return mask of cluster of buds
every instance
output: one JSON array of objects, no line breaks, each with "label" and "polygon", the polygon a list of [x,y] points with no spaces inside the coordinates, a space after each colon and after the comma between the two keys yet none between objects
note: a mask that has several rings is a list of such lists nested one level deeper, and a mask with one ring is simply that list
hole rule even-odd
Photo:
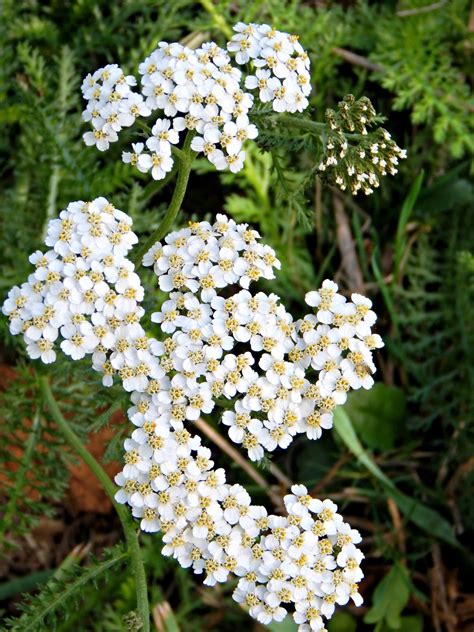
[{"label": "cluster of buds", "polygon": [[366,97],[362,97],[355,101],[354,95],[348,94],[339,102],[337,111],[330,109],[326,109],[326,120],[329,127],[333,131],[339,132],[343,130],[352,133],[358,133],[364,135],[368,135],[367,126],[373,125],[376,119],[377,114],[370,100]]},{"label": "cluster of buds", "polygon": [[153,124],[150,137],[143,142],[132,143],[132,151],[123,152],[122,160],[137,167],[141,172],[151,172],[153,179],[162,179],[173,167],[172,145],[179,143],[179,133],[189,129],[194,135],[191,148],[198,153],[202,152],[216,169],[236,172],[242,169],[245,158],[244,143],[258,136],[257,127],[249,122],[249,113],[254,101],[253,96],[242,88],[259,89],[260,101],[271,102],[275,112],[301,111],[308,106],[307,96],[310,92],[309,58],[294,36],[283,33],[267,25],[244,25],[239,23],[235,28],[237,34],[228,44],[228,51],[233,54],[238,49],[236,60],[238,64],[252,59],[257,73],[244,78],[242,71],[231,64],[231,58],[227,52],[211,41],[194,50],[177,43],[160,42],[157,48],[138,67],[141,78],[141,92],[134,92],[135,78],[124,74],[116,64],[106,66],[87,76],[82,85],[83,96],[88,102],[83,115],[84,120],[92,123],[93,131],[84,134],[84,141],[102,151],[108,150],[110,143],[117,141],[120,130],[133,124],[138,117],[148,117],[156,111],[163,113]]},{"label": "cluster of buds", "polygon": [[[370,331],[375,318],[368,300],[355,294],[348,303],[330,280],[305,298],[316,312],[295,323],[274,294],[250,293],[250,284],[260,278],[270,279],[279,263],[270,247],[260,243],[257,232],[220,214],[214,224],[200,221],[167,236],[164,245],[158,243],[144,256],[144,264],[153,265],[161,289],[170,295],[151,319],[160,325],[160,339],[151,338],[141,326],[143,289],[126,254],[137,238],[131,230],[131,219],[101,198],[90,203],[76,202],[51,221],[46,242],[53,249],[31,256],[37,270],[22,287],[12,289],[2,309],[9,316],[11,332],[24,334],[30,356],[53,362],[52,345],[60,333],[62,350],[76,360],[90,353],[94,368],[104,373],[104,384],[109,385],[115,372],[133,400],[128,415],[135,429],[125,443],[125,466],[115,480],[120,487],[116,501],[129,504],[144,531],[163,531],[164,554],[174,556],[182,566],[204,574],[207,585],[226,581],[231,573],[239,578],[233,598],[249,607],[250,614],[265,625],[291,612],[301,631],[324,630],[324,620],[331,617],[336,604],[361,603],[357,585],[363,575],[359,565],[363,556],[357,546],[361,536],[346,524],[331,501],[311,498],[303,485],[296,485],[284,499],[287,516],[269,516],[265,507],[253,505],[244,487],[227,483],[224,469],[214,469],[210,451],[192,431],[192,422],[213,410],[221,398],[233,401],[233,413],[227,409],[222,418],[232,439],[246,447],[251,458],[261,458],[264,448],[285,447],[298,431],[318,439],[321,427],[329,426],[328,416],[350,388],[371,387],[373,366],[370,350],[381,345],[381,339]],[[244,343],[251,349],[232,354]]]},{"label": "cluster of buds", "polygon": [[399,160],[406,158],[406,150],[402,149],[392,140],[389,132],[381,127],[369,132],[367,128],[376,123],[376,113],[369,99],[365,97],[355,100],[352,95],[347,95],[338,105],[337,112],[329,108],[326,112],[326,119],[328,130],[324,156],[319,166],[319,171],[331,182],[335,184],[343,191],[347,189],[353,194],[363,191],[368,196],[379,186],[381,176],[396,174]]}]

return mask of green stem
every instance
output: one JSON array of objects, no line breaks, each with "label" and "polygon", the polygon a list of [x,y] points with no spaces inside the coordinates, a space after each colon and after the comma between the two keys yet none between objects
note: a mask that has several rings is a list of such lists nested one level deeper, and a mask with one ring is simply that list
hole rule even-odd
[{"label": "green stem", "polygon": [[[49,220],[53,218],[56,212],[56,205],[59,182],[60,182],[60,169],[58,165],[54,163],[49,180],[49,190],[48,194],[46,214],[44,222],[42,238],[45,239],[47,234],[48,228]],[[54,160],[57,160],[57,156],[55,156]]]},{"label": "green stem", "polygon": [[137,118],[136,122],[138,126],[141,130],[143,132],[147,135],[147,137],[151,135],[152,131],[152,128],[146,123],[142,120]]},{"label": "green stem", "polygon": [[[323,122],[318,122],[298,117],[293,115],[280,114],[274,116],[279,123],[282,123],[286,126],[300,129],[311,132],[319,136],[323,130],[328,129],[328,125]],[[361,134],[344,133],[344,136],[348,139],[363,139],[367,137]]]},{"label": "green stem", "polygon": [[301,118],[291,115],[280,114],[276,116],[278,121],[288,126],[318,133],[323,130],[327,127],[326,123],[313,121],[306,119]]},{"label": "green stem", "polygon": [[10,492],[10,496],[3,513],[2,520],[0,524],[0,542],[2,542],[6,533],[8,532],[15,518],[18,508],[17,504],[20,497],[24,492],[24,487],[27,482],[27,476],[31,466],[31,461],[34,456],[34,451],[40,431],[41,423],[41,418],[40,411],[37,410],[34,416],[29,436],[26,443],[20,465],[15,476],[15,484],[13,488]]},{"label": "green stem", "polygon": [[106,472],[86,448],[74,432],[62,414],[52,392],[48,379],[44,376],[39,378],[40,388],[52,417],[59,430],[69,445],[83,460],[101,484],[111,500],[121,522],[124,533],[128,551],[132,565],[132,570],[135,580],[138,612],[143,624],[140,632],[150,632],[150,621],[146,577],[135,525],[126,508],[115,501],[116,488]]},{"label": "green stem", "polygon": [[193,160],[196,154],[190,147],[193,136],[193,132],[189,131],[187,135],[182,149],[180,150],[178,175],[171,202],[163,219],[155,231],[138,248],[133,254],[132,259],[136,266],[140,264],[144,254],[158,241],[164,237],[170,230],[180,209],[186,190]]},{"label": "green stem", "polygon": [[226,37],[230,39],[233,34],[232,28],[229,26],[216,5],[214,5],[213,0],[200,0],[200,3],[213,19],[215,25]]},{"label": "green stem", "polygon": [[142,205],[146,205],[151,199],[155,195],[160,191],[173,179],[176,174],[178,170],[178,162],[176,161],[171,171],[166,174],[165,178],[158,180],[153,180],[147,184],[144,188],[142,192],[141,201]]},{"label": "green stem", "polygon": [[174,146],[172,146],[172,152],[177,159],[178,157],[178,159],[181,163],[185,157],[183,150],[178,148]]}]

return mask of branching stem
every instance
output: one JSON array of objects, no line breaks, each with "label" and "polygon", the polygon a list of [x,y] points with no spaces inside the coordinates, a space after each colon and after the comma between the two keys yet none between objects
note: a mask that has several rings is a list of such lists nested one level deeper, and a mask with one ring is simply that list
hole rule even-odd
[{"label": "branching stem", "polygon": [[143,256],[155,243],[161,239],[171,230],[182,203],[186,190],[193,160],[196,154],[190,147],[194,133],[189,130],[182,148],[177,158],[179,162],[178,174],[174,191],[170,204],[164,217],[157,229],[141,244],[133,254],[132,259],[136,266],[140,264]]},{"label": "branching stem", "polygon": [[[284,126],[296,128],[311,132],[316,135],[320,136],[323,131],[329,127],[325,122],[319,122],[297,117],[293,115],[279,114],[276,119],[277,122],[284,124]],[[361,134],[345,133],[344,131],[344,136],[348,139],[362,139],[367,137]]]},{"label": "branching stem", "polygon": [[150,632],[150,619],[146,578],[144,567],[135,526],[126,508],[115,501],[116,488],[105,471],[86,448],[62,414],[56,401],[47,378],[43,376],[39,378],[40,388],[47,406],[58,429],[74,452],[78,454],[96,477],[111,500],[121,522],[125,537],[126,543],[132,566],[132,570],[135,580],[138,612],[143,624],[140,632]]}]

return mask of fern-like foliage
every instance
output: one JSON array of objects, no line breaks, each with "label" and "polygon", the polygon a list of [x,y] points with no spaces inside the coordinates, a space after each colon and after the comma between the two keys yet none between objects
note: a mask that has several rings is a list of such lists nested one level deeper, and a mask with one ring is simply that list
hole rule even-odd
[{"label": "fern-like foliage", "polygon": [[[54,516],[56,504],[62,499],[68,482],[68,468],[71,456],[42,402],[37,383],[37,375],[34,368],[19,363],[7,389],[0,396],[0,407],[3,411],[2,426],[0,432],[0,462],[2,471],[0,529],[1,549],[15,546],[19,538],[30,530],[38,521],[41,516]],[[72,367],[65,358],[59,358],[57,363],[49,371],[56,395],[61,402],[62,409],[79,435],[85,439],[89,431],[96,431],[108,424],[113,411],[126,406],[124,394],[116,389],[104,389],[100,399],[101,409],[97,407],[97,392],[100,388],[97,376],[91,374],[86,364]],[[109,445],[107,459],[119,457],[123,429],[116,428],[116,440]]]},{"label": "fern-like foliage", "polygon": [[[411,252],[405,272],[405,284],[399,291],[399,306],[397,310],[403,332],[402,354],[404,368],[407,372],[410,384],[409,397],[416,413],[412,419],[412,425],[429,430],[435,423],[453,436],[457,444],[455,459],[461,461],[466,457],[474,436],[474,397],[474,370],[471,359],[474,342],[474,327],[469,315],[474,297],[474,270],[470,239],[474,223],[472,208],[472,191],[466,181],[462,181],[466,186],[466,205],[464,214],[451,215],[451,204],[430,218],[431,230],[422,233]],[[456,187],[449,181],[447,186],[452,196]],[[443,191],[437,191],[440,200]]]},{"label": "fern-like foliage", "polygon": [[377,18],[380,22],[377,30],[378,38],[374,49],[370,56],[373,61],[382,66],[382,71],[375,73],[382,85],[395,94],[393,108],[400,110],[410,108],[412,112],[412,120],[415,125],[429,125],[433,130],[433,137],[437,144],[446,146],[452,156],[457,158],[474,153],[474,103],[467,78],[469,70],[468,50],[462,43],[468,43],[468,17],[470,3],[465,0],[453,0],[430,12],[421,12],[397,18],[385,11]]},{"label": "fern-like foliage", "polygon": [[91,584],[98,590],[99,582],[103,584],[126,561],[127,555],[121,546],[117,546],[104,552],[101,560],[94,559],[86,567],[74,563],[58,570],[37,595],[31,596],[20,606],[22,614],[17,618],[11,618],[6,621],[6,630],[13,632],[43,632],[47,630],[56,630],[59,623],[67,619],[71,610],[83,600],[83,590]]},{"label": "fern-like foliage", "polygon": [[18,365],[16,372],[16,378],[10,382],[1,399],[3,413],[2,426],[0,433],[0,462],[2,466],[2,483],[1,487],[2,511],[0,522],[0,540],[2,548],[11,546],[17,538],[30,530],[40,516],[54,514],[53,503],[58,501],[62,496],[67,478],[63,444],[51,422],[43,414],[39,402],[32,405],[32,396],[36,387],[35,375],[25,365]]}]

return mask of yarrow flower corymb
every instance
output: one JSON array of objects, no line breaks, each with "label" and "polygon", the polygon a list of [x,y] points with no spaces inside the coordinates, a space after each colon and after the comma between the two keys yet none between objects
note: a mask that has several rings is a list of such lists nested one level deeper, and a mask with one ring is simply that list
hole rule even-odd
[{"label": "yarrow flower corymb", "polygon": [[[172,171],[183,150],[203,155],[218,171],[228,170],[236,174],[244,167],[248,143],[259,136],[259,130],[268,132],[280,118],[273,114],[291,113],[297,115],[308,108],[311,91],[310,58],[296,35],[286,33],[268,25],[238,22],[233,28],[235,32],[224,50],[212,41],[194,49],[181,44],[163,41],[138,65],[139,83],[133,75],[126,75],[117,64],[109,64],[86,77],[82,85],[83,96],[88,101],[82,117],[94,128],[83,136],[85,143],[106,152],[111,143],[118,141],[123,129],[133,126],[140,136],[122,152],[122,160],[142,173],[149,173],[154,180],[162,180]],[[338,110],[327,109],[325,127],[306,119],[294,120],[295,127],[324,138],[316,163],[320,177],[355,195],[360,191],[370,195],[379,185],[380,177],[397,172],[397,165],[407,154],[392,140],[388,131],[382,128],[367,132],[376,120],[376,113],[368,98],[362,97],[357,100],[350,94],[338,104]],[[285,126],[293,124],[286,115],[282,120]]]},{"label": "yarrow flower corymb", "polygon": [[244,64],[251,62],[255,71],[255,75],[248,75],[245,80],[245,87],[252,90],[258,89],[259,98],[263,103],[270,102],[275,112],[300,112],[307,108],[309,103],[307,98],[311,91],[310,65],[309,56],[298,41],[298,36],[287,34],[265,24],[252,24],[238,23],[233,27],[236,33],[227,45],[228,50],[233,53],[238,64]]},{"label": "yarrow flower corymb", "polygon": [[130,75],[126,76],[117,64],[110,64],[86,76],[82,84],[82,91],[84,98],[88,101],[87,106],[83,114],[83,120],[92,122],[93,130],[84,134],[84,142],[88,145],[96,145],[99,150],[104,151],[109,148],[109,144],[118,140],[118,133],[125,127],[130,127],[139,116],[148,116],[151,112],[144,102],[143,96],[133,91],[133,87],[137,84],[135,77]]},{"label": "yarrow flower corymb", "polygon": [[[107,150],[112,142],[116,142],[122,129],[132,126],[139,117],[148,118],[157,111],[159,115],[151,125],[151,134],[141,142],[132,144],[133,151],[123,151],[123,160],[145,173],[149,171],[154,179],[163,179],[172,168],[174,161],[172,149],[181,139],[180,134],[185,131],[193,133],[191,148],[197,153],[201,153],[219,170],[241,171],[245,160],[245,142],[257,138],[258,130],[249,117],[254,101],[253,95],[245,89],[258,90],[259,98],[264,103],[271,102],[275,112],[299,112],[307,107],[310,90],[309,59],[296,37],[279,31],[266,25],[246,25],[239,23],[234,27],[237,32],[228,44],[226,51],[211,41],[194,50],[178,43],[160,42],[158,46],[137,68],[141,78],[140,89],[134,76],[124,74],[118,65],[110,64],[87,76],[82,85],[83,95],[87,102],[83,115],[84,120],[92,124],[93,130],[83,134],[86,145],[95,145],[101,151]],[[239,65],[251,60],[255,71],[254,75],[245,76],[239,68],[233,65],[231,55],[235,55],[235,61]]]},{"label": "yarrow flower corymb", "polygon": [[160,288],[169,295],[152,319],[161,329],[160,341],[148,335],[141,325],[143,288],[126,253],[136,241],[130,218],[101,197],[89,203],[74,202],[50,223],[46,243],[52,249],[34,253],[30,260],[36,269],[21,287],[13,288],[3,306],[13,334],[23,333],[29,354],[48,363],[55,360],[55,345],[75,360],[90,354],[93,367],[102,373],[105,386],[117,376],[133,402],[127,414],[135,429],[125,443],[125,466],[115,479],[120,488],[116,501],[129,504],[143,531],[162,531],[165,553],[203,576],[206,585],[224,582],[233,574],[239,578],[233,599],[248,606],[250,614],[263,624],[281,620],[290,612],[301,630],[324,630],[324,620],[331,617],[337,604],[362,603],[357,584],[363,576],[361,569],[360,534],[343,521],[334,502],[312,498],[303,485],[295,485],[284,499],[286,516],[269,515],[265,507],[253,505],[247,492],[240,484],[227,484],[225,471],[214,467],[211,452],[192,431],[193,421],[214,411],[221,397],[230,401],[221,417],[232,441],[241,444],[252,459],[260,459],[266,451],[288,446],[298,432],[318,439],[323,429],[331,426],[334,407],[344,401],[350,388],[371,388],[373,368],[372,351],[383,343],[371,330],[376,318],[369,300],[355,293],[348,302],[331,280],[305,298],[315,312],[295,322],[276,295],[250,290],[257,279],[272,279],[279,263],[273,250],[260,242],[258,232],[219,214],[214,223],[197,222],[172,233],[145,254],[143,263],[154,268]]}]

